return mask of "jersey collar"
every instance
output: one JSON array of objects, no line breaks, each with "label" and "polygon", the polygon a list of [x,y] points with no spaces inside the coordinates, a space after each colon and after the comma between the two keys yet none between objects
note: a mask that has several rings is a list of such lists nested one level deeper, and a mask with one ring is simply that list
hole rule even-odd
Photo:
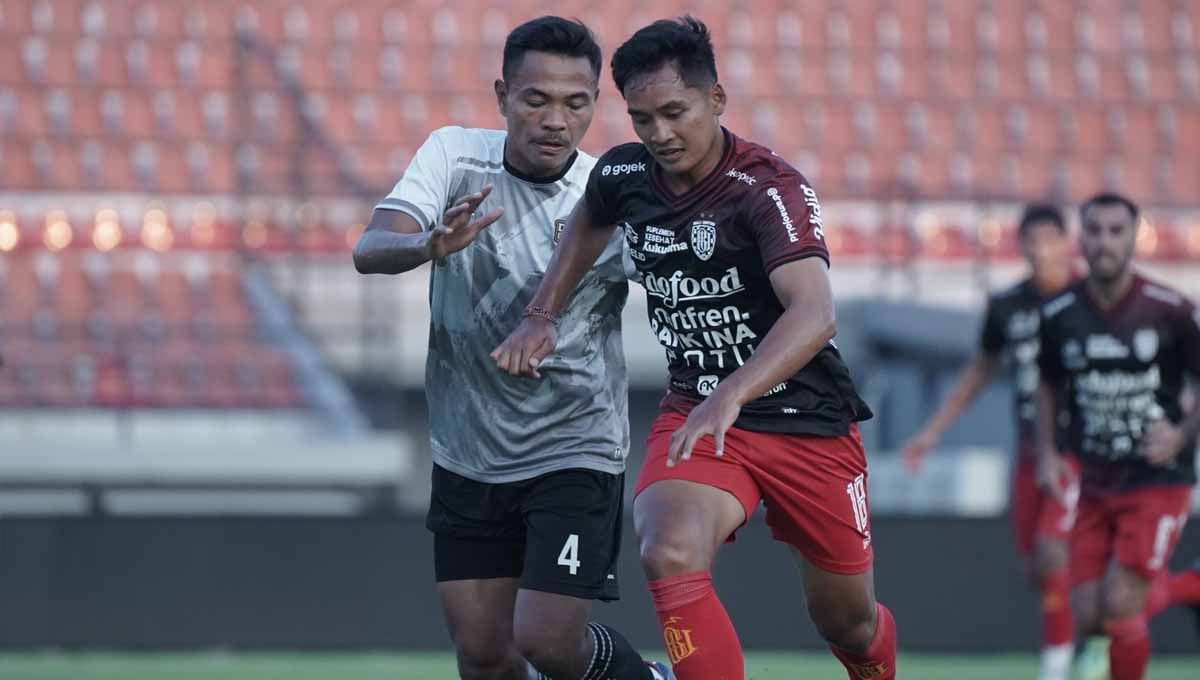
[{"label": "jersey collar", "polygon": [[541,177],[533,177],[522,172],[509,163],[507,159],[507,143],[506,141],[503,156],[503,167],[507,173],[520,180],[531,184],[544,185],[553,184],[563,179],[572,168],[577,158],[579,153],[578,149],[575,150],[559,172],[554,175]]}]

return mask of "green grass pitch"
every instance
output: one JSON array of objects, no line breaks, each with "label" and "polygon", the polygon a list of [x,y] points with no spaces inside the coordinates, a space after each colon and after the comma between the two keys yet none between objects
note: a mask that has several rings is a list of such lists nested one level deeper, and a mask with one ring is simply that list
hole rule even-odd
[{"label": "green grass pitch", "polygon": [[[285,653],[88,653],[38,652],[0,654],[0,680],[455,680],[453,657],[443,653],[348,653],[331,652]],[[901,654],[899,677],[914,680],[1034,680],[1037,663],[1032,655],[933,655]],[[788,653],[750,652],[747,661],[748,680],[841,680],[847,675],[828,655],[817,653]],[[1152,661],[1149,680],[1195,680],[1200,677],[1200,657],[1169,656]]]}]

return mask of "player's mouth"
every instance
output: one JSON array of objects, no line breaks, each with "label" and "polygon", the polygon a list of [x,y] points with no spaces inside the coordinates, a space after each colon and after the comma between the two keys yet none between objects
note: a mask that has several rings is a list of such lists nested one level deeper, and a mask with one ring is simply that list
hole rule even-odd
[{"label": "player's mouth", "polygon": [[568,148],[567,144],[558,140],[537,140],[534,145],[545,155],[558,155]]},{"label": "player's mouth", "polygon": [[656,152],[659,160],[665,163],[673,163],[679,160],[684,155],[684,150],[680,148],[671,148],[667,149],[663,149]]}]

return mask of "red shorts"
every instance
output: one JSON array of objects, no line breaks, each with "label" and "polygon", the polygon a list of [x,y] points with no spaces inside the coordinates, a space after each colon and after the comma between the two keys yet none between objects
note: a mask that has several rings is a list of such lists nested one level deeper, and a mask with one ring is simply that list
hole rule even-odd
[{"label": "red shorts", "polygon": [[635,495],[660,480],[686,480],[725,490],[739,500],[748,520],[761,500],[767,508],[766,521],[776,539],[797,548],[813,565],[833,573],[856,574],[866,571],[873,562],[866,485],[866,457],[856,425],[847,436],[829,437],[764,433],[732,427],[725,435],[724,456],[716,457],[713,437],[703,437],[694,447],[690,459],[668,468],[666,464],[670,435],[686,422],[686,416],[667,410],[657,417],[647,441],[649,451],[638,480]]},{"label": "red shorts", "polygon": [[1061,503],[1037,486],[1037,462],[1036,457],[1022,453],[1018,457],[1013,474],[1011,511],[1018,553],[1026,557],[1032,555],[1037,538],[1064,541],[1068,539],[1076,519],[1080,493],[1079,480],[1079,464],[1072,458],[1067,458],[1073,465],[1075,476],[1064,489],[1065,503]]},{"label": "red shorts", "polygon": [[1113,560],[1149,581],[1168,564],[1188,517],[1192,487],[1173,485],[1145,487],[1123,492],[1103,493],[1085,490],[1080,501],[1077,524],[1071,538],[1070,555],[1071,579],[1076,585],[1101,579]]}]

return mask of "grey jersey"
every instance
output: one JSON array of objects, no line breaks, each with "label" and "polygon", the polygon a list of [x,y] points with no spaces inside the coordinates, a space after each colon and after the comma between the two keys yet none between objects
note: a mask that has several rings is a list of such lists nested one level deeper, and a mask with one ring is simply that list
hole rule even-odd
[{"label": "grey jersey", "polygon": [[565,468],[586,468],[612,473],[622,472],[629,445],[626,371],[620,333],[622,312],[633,268],[619,230],[568,302],[560,322],[557,349],[540,365],[541,380],[512,377],[500,370],[488,355],[515,329],[544,276],[567,217],[583,193],[595,158],[580,152],[561,178],[539,182],[517,176],[503,161],[506,132],[448,127],[436,130],[420,148],[397,186],[376,208],[404,211],[428,229],[440,222],[444,210],[490,183],[495,189],[479,208],[480,215],[501,206],[505,213],[465,249],[432,264],[430,286],[431,323],[426,378],[434,463],[463,476],[486,483],[514,482]]}]

